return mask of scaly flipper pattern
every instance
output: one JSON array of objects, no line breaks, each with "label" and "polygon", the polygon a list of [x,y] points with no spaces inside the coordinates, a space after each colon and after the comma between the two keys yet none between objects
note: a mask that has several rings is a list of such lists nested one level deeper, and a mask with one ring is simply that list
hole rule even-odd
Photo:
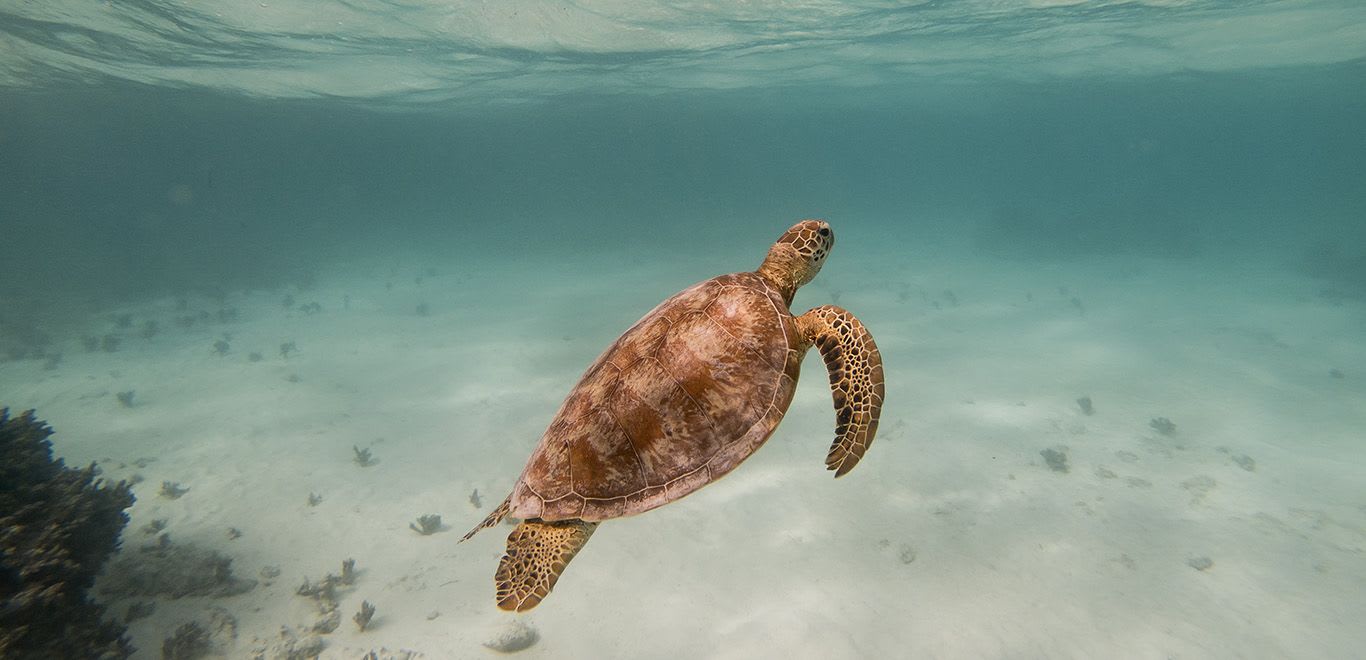
[{"label": "scaly flipper pattern", "polygon": [[508,538],[506,552],[495,575],[496,597],[499,609],[521,612],[534,608],[550,593],[566,566],[585,544],[599,523],[574,520],[549,522],[529,520],[518,525]]},{"label": "scaly flipper pattern", "polygon": [[492,512],[479,524],[462,537],[461,542],[468,540],[482,530],[496,525],[502,521],[509,514],[511,495]]},{"label": "scaly flipper pattern", "polygon": [[810,310],[797,319],[798,326],[805,338],[819,350],[827,367],[837,421],[834,440],[826,457],[827,469],[834,470],[836,478],[847,474],[862,458],[875,436],[884,395],[884,376],[880,353],[871,335],[859,320],[846,310],[835,306],[821,306]]}]

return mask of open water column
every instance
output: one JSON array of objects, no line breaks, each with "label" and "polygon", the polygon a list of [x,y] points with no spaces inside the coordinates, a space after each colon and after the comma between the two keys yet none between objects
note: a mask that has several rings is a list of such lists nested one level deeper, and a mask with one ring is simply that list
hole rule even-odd
[{"label": "open water column", "polygon": [[[0,656],[19,658],[690,658],[1349,658],[1366,646],[1366,494],[1366,403],[1366,4],[1354,0],[838,2],[263,0],[213,2],[0,2],[0,512]],[[460,537],[528,484],[522,470],[542,454],[541,470],[603,492],[630,478],[667,505],[639,514],[551,525],[518,499],[505,519],[560,530],[602,522],[536,609],[502,611],[498,567],[545,550],[501,521],[462,544]],[[766,350],[791,348],[781,306],[831,320],[845,309],[875,338],[885,383],[879,420],[853,470],[825,470],[829,450],[861,423],[849,408],[873,367],[868,346],[829,339],[798,365],[765,361]],[[780,425],[681,498],[655,477],[712,459],[790,394]],[[615,341],[662,301],[720,275],[714,298],[660,308],[693,324],[669,342]],[[593,388],[595,359],[622,355],[641,352],[615,388]],[[587,429],[561,463],[543,451],[570,429]],[[620,427],[555,421],[563,407],[577,420],[639,412]],[[755,274],[774,248],[791,285]],[[776,297],[745,297],[769,282]]]}]

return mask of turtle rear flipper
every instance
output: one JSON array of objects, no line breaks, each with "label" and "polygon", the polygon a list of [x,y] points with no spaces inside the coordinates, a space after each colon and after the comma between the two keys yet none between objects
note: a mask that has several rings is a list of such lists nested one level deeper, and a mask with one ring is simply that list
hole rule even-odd
[{"label": "turtle rear flipper", "polygon": [[535,607],[550,593],[566,566],[585,544],[600,523],[570,520],[550,522],[529,520],[520,523],[508,537],[506,552],[495,575],[496,595],[499,609],[522,612]]},{"label": "turtle rear flipper", "polygon": [[503,502],[480,523],[461,538],[460,543],[468,540],[476,534],[484,529],[494,526],[501,522],[509,513],[511,497],[510,494]]},{"label": "turtle rear flipper", "polygon": [[845,475],[858,463],[874,439],[884,395],[883,367],[879,351],[871,335],[859,320],[846,310],[835,306],[815,307],[796,319],[802,333],[821,353],[828,371],[837,421],[834,440],[825,461],[827,468],[836,472],[836,478]]}]

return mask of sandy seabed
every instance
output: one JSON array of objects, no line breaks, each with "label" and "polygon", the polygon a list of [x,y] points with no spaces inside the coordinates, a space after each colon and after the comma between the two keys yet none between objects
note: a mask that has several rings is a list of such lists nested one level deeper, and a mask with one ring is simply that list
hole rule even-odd
[{"label": "sandy seabed", "polygon": [[[926,248],[917,254],[837,250],[827,271],[797,297],[795,311],[832,301],[857,313],[872,330],[885,357],[888,395],[878,440],[858,469],[836,482],[821,467],[834,422],[819,359],[809,356],[793,407],[770,443],[729,477],[667,508],[603,525],[543,605],[522,618],[539,636],[525,658],[1347,658],[1366,648],[1366,435],[1366,306],[1319,295],[1320,284],[1264,262],[1119,258],[1050,265],[989,261]],[[158,540],[146,526],[163,519],[168,541],[218,551],[257,586],[238,596],[109,598],[111,612],[122,615],[133,602],[155,602],[154,613],[129,624],[140,657],[158,658],[164,637],[219,608],[235,619],[235,640],[220,647],[226,657],[246,657],[290,634],[304,635],[320,616],[316,602],[294,592],[354,558],[357,579],[337,592],[342,625],[322,637],[325,658],[478,658],[498,655],[483,646],[514,617],[494,607],[491,581],[508,527],[456,541],[506,494],[563,396],[600,349],[662,297],[721,270],[638,262],[565,265],[562,278],[541,278],[529,264],[434,263],[331,267],[310,288],[159,299],[107,311],[59,342],[64,358],[51,369],[34,360],[0,364],[5,406],[36,409],[56,430],[55,451],[73,465],[98,461],[109,479],[141,478],[124,540],[125,557]],[[117,351],[84,351],[81,336],[122,335]],[[424,537],[408,526],[425,513],[442,515],[443,530]],[[365,632],[350,621],[364,600],[378,609]],[[164,481],[189,489],[177,499],[158,494]],[[360,467],[353,448],[368,449],[377,462]],[[1169,434],[1153,427],[1155,417],[1176,425]],[[150,339],[138,331],[148,319],[158,323]],[[132,314],[132,328],[116,328],[119,314]]]}]

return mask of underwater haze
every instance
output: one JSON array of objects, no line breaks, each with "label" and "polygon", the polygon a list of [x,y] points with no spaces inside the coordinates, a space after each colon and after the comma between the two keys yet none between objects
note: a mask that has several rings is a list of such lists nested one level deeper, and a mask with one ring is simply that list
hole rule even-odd
[{"label": "underwater haze", "polygon": [[[190,624],[206,631],[199,657],[552,658],[1350,658],[1366,642],[1366,270],[1366,4],[1358,0],[833,2],[558,2],[48,0],[0,4],[0,407],[36,410],[68,465],[98,463],[106,479],[135,482],[122,547],[93,592],[148,659]],[[857,469],[836,481],[821,468],[836,425],[823,362],[810,355],[785,421],[763,447],[727,477],[657,511],[605,522],[541,606],[523,615],[498,611],[492,582],[508,527],[456,542],[503,499],[583,369],[637,319],[673,293],[721,273],[754,270],[782,231],[801,218],[825,218],[838,238],[821,273],[795,296],[793,314],[827,303],[850,309],[872,332],[884,358],[887,395],[876,440]],[[315,588],[350,558],[357,572],[324,593]],[[352,623],[363,602],[376,607],[371,624]]]}]

